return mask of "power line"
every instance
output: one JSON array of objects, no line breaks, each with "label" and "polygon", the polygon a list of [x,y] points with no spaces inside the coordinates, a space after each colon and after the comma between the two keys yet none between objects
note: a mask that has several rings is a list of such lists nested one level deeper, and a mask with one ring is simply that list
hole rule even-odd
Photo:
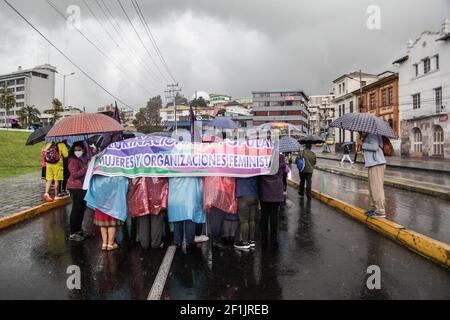
[{"label": "power line", "polygon": [[[143,72],[143,68],[137,63],[137,56],[133,56],[136,60],[130,59],[129,58],[129,54],[127,54],[122,46],[118,44],[118,43],[114,38],[109,31],[100,20],[94,11],[91,7],[86,0],[82,0],[82,1],[92,16],[96,21],[99,26],[104,30],[107,35],[118,49],[124,59],[131,62],[134,66],[136,66],[138,71],[141,75],[147,79],[152,81],[156,84],[159,89],[164,90],[162,87],[158,87],[161,85],[154,77],[149,77],[148,74],[153,75],[150,71],[149,74]],[[133,54],[133,53],[130,49],[130,53]]]},{"label": "power line", "polygon": [[[86,40],[103,56],[107,59],[120,71],[125,74],[128,71],[123,70],[118,64],[100,48],[87,37],[80,29],[75,26],[74,25],[75,28],[83,37]],[[66,16],[50,1],[52,0],[45,0],[49,6],[51,6],[62,18],[62,19],[66,21]],[[150,91],[149,91],[145,88],[136,80],[131,77],[132,80],[145,91],[150,95],[152,95]]]},{"label": "power line", "polygon": [[90,80],[105,92],[113,98],[115,99],[124,105],[134,110],[130,105],[126,103],[115,95],[105,88],[85,71],[79,66],[61,50],[40,31],[25,17],[7,0],[2,0],[18,15],[32,28],[45,40],[54,48],[65,58],[76,68],[81,72]]},{"label": "power line", "polygon": [[[161,85],[158,80],[155,76],[153,71],[150,67],[144,60],[140,59],[139,55],[134,49],[132,45],[128,40],[126,36],[126,32],[124,32],[117,21],[112,13],[109,9],[105,2],[102,0],[103,7],[98,0],[95,0],[96,3],[105,17],[108,22],[112,27],[119,37],[123,42],[135,59],[141,61],[143,67],[147,68],[147,71],[153,80],[160,85]],[[114,20],[115,24],[112,22]]]},{"label": "power line", "polygon": [[139,34],[129,16],[121,2],[121,0],[117,0],[117,2],[120,6],[127,19],[129,23],[132,27],[140,41],[140,42],[144,48],[151,60],[164,80],[168,83],[169,83],[168,79],[165,76],[161,71],[159,67],[153,58],[150,52]]},{"label": "power line", "polygon": [[141,9],[137,0],[131,0],[134,7],[141,21],[144,26],[144,28],[152,43],[156,52],[161,60],[161,61],[169,75],[174,82],[176,82],[176,81],[167,64],[161,52],[153,35],[146,19]]}]

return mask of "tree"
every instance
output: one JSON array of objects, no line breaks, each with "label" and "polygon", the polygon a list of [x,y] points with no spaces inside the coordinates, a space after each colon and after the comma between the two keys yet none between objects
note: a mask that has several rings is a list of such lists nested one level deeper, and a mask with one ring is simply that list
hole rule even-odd
[{"label": "tree", "polygon": [[150,99],[147,104],[146,108],[141,108],[137,114],[136,113],[136,118],[133,122],[134,125],[139,132],[145,133],[149,133],[161,131],[161,118],[159,112],[162,105],[162,100],[160,96],[157,96]]},{"label": "tree", "polygon": [[0,90],[0,107],[1,109],[5,109],[5,124],[7,127],[8,117],[8,113],[16,104],[16,100],[15,95],[12,90],[12,89],[8,88],[8,81],[5,81],[3,86]]},{"label": "tree", "polygon": [[[188,99],[183,96],[183,95],[178,92],[177,92],[175,97],[175,101],[176,105],[187,105],[188,103]],[[173,102],[169,102],[168,104],[167,102],[166,108],[173,106]]]},{"label": "tree", "polygon": [[216,116],[218,117],[222,117],[225,116],[226,110],[227,109],[221,109],[217,112]]},{"label": "tree", "polygon": [[34,105],[32,106],[27,105],[26,107],[22,107],[19,111],[19,115],[21,120],[21,122],[23,125],[24,123],[27,128],[34,122],[39,122],[39,118],[40,112]]},{"label": "tree", "polygon": [[193,100],[191,104],[193,108],[199,108],[197,107],[203,108],[207,107],[207,103],[204,99],[203,97],[199,97],[199,98]]},{"label": "tree", "polygon": [[53,115],[52,124],[55,124],[56,122],[60,117],[59,113],[64,111],[63,106],[60,100],[56,98],[52,100],[52,108],[46,112],[49,113],[47,114]]}]

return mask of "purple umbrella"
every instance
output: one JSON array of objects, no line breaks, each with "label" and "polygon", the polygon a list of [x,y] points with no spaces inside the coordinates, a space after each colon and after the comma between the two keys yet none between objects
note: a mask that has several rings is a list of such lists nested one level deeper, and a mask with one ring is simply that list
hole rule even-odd
[{"label": "purple umbrella", "polygon": [[210,122],[209,125],[219,128],[228,129],[238,129],[239,127],[236,123],[229,118],[227,117],[218,117]]}]

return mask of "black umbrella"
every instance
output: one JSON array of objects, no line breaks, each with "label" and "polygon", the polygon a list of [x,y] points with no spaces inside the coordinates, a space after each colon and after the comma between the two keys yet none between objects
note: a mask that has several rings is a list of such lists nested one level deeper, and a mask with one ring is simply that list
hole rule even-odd
[{"label": "black umbrella", "polygon": [[367,113],[348,113],[332,122],[329,127],[331,127],[353,131],[379,135],[395,139],[396,135],[388,123],[379,118],[374,116]]},{"label": "black umbrella", "polygon": [[305,137],[303,137],[298,140],[300,144],[306,145],[307,144],[311,144],[324,143],[325,141],[319,137],[314,135],[308,135]]},{"label": "black umbrella", "polygon": [[340,146],[344,147],[342,146],[348,145],[352,145],[355,143],[353,142],[345,142]]},{"label": "black umbrella", "polygon": [[32,133],[27,140],[26,145],[32,145],[45,141],[45,137],[52,127],[53,126],[47,126],[39,128]]}]

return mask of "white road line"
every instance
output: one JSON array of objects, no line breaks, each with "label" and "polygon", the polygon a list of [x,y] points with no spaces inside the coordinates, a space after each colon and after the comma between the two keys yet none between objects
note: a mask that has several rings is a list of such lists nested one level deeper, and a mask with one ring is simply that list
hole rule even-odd
[{"label": "white road line", "polygon": [[176,246],[169,246],[165,255],[162,263],[160,266],[159,270],[147,299],[148,300],[160,300],[168,275],[170,270],[174,255],[176,251]]}]

